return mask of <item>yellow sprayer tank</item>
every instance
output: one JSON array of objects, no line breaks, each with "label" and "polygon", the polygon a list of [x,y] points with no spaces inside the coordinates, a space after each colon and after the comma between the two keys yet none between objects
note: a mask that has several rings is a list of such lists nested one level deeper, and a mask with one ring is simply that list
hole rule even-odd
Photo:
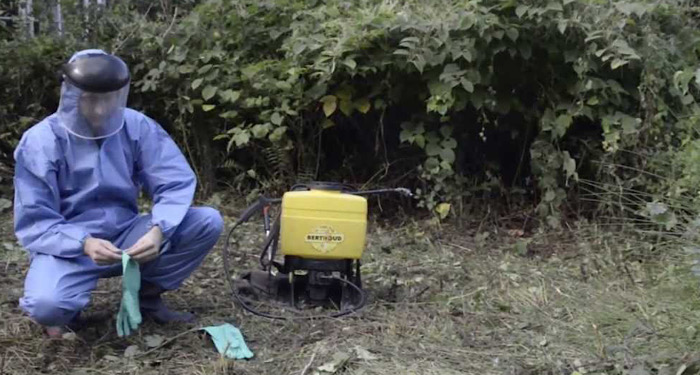
[{"label": "yellow sprayer tank", "polygon": [[363,197],[332,190],[311,189],[307,191],[291,191],[283,194],[280,230],[280,249],[282,254],[310,259],[360,259],[364,249],[367,224],[367,200]]}]

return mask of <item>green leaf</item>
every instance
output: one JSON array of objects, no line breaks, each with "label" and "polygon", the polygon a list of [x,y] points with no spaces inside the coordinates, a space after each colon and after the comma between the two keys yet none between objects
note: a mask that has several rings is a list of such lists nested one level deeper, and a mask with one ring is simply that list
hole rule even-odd
[{"label": "green leaf", "polygon": [[234,141],[237,147],[239,147],[245,145],[249,142],[250,138],[250,135],[248,131],[244,130],[239,132],[232,137],[232,141]]},{"label": "green leaf", "polygon": [[352,70],[353,70],[356,68],[357,64],[352,58],[346,58],[343,63],[347,66]]},{"label": "green leaf", "polygon": [[461,23],[461,25],[460,25],[463,30],[467,30],[471,28],[474,25],[475,21],[475,17],[470,15],[466,15],[462,18]]},{"label": "green leaf", "polygon": [[576,173],[576,161],[572,158],[571,157],[568,151],[564,151],[563,154],[563,163],[562,167],[566,174],[567,179],[575,175]]},{"label": "green leaf", "polygon": [[532,56],[532,52],[530,44],[522,42],[518,44],[518,49],[522,57],[527,60]]},{"label": "green leaf", "polygon": [[287,128],[286,126],[282,126],[277,128],[268,136],[269,140],[273,142],[276,142],[280,141],[286,132]]},{"label": "green leaf", "polygon": [[439,203],[435,209],[435,211],[439,214],[440,218],[444,220],[446,218],[450,211],[451,205],[448,203]]},{"label": "green leaf", "polygon": [[558,23],[558,29],[559,31],[562,35],[565,34],[566,28],[567,30],[567,25],[568,25],[566,20],[560,20]]},{"label": "green leaf", "polygon": [[316,100],[320,98],[327,90],[327,84],[323,83],[317,83],[308,90],[306,91],[306,95],[313,100]]},{"label": "green leaf", "polygon": [[453,63],[451,63],[446,65],[443,69],[443,73],[441,75],[441,80],[443,76],[444,77],[448,76],[453,75],[459,72],[460,70],[458,65]]},{"label": "green leaf", "polygon": [[259,139],[265,137],[269,132],[271,127],[269,123],[265,123],[267,124],[258,124],[254,125],[251,129],[251,131],[254,137]]},{"label": "green leaf", "polygon": [[[427,141],[430,143],[433,143],[437,145],[440,141],[441,139],[437,134],[435,131],[429,131],[425,136]],[[422,131],[417,131],[417,133],[422,133]],[[421,128],[418,129],[422,129],[422,125],[421,123]]]},{"label": "green leaf", "polygon": [[546,194],[545,192],[544,200],[547,202],[552,202],[556,197],[556,195],[554,191],[552,190],[547,190]]},{"label": "green leaf", "polygon": [[320,100],[323,104],[323,110],[327,118],[328,117],[329,117],[336,111],[337,107],[337,97],[333,95],[329,95],[325,96]]},{"label": "green leaf", "polygon": [[443,149],[436,143],[432,142],[428,143],[425,150],[426,150],[426,154],[429,156],[435,156],[440,154]]},{"label": "green leaf", "polygon": [[430,157],[425,161],[424,166],[427,170],[433,170],[437,168],[439,168],[439,162],[437,158],[433,157]]},{"label": "green leaf", "polygon": [[644,4],[635,3],[619,2],[614,5],[623,13],[628,16],[636,13],[639,17],[643,16],[646,11]]},{"label": "green leaf", "polygon": [[442,147],[448,149],[455,149],[457,146],[457,142],[454,138],[450,137],[442,141],[441,144]]},{"label": "green leaf", "polygon": [[214,109],[217,106],[210,104],[204,104],[203,106],[202,104],[202,109],[204,112],[208,112]]},{"label": "green leaf", "polygon": [[451,163],[447,161],[443,160],[440,162],[440,166],[443,171],[447,172],[451,172],[452,170],[452,163]]},{"label": "green leaf", "polygon": [[467,92],[472,93],[474,92],[474,86],[472,82],[463,77],[460,80],[460,82],[462,86]]},{"label": "green leaf", "polygon": [[349,101],[352,99],[353,90],[352,86],[351,86],[347,84],[343,84],[334,94],[339,99]]},{"label": "green leaf", "polygon": [[407,38],[403,38],[400,42],[400,45],[405,46],[403,45],[413,47],[415,43],[416,44],[420,42],[420,40],[416,37],[405,37]]},{"label": "green leaf", "polygon": [[425,138],[422,134],[418,134],[414,136],[414,142],[421,148],[425,148]]},{"label": "green leaf", "polygon": [[564,10],[563,9],[561,2],[554,0],[556,1],[550,1],[547,6],[546,8],[547,10],[560,11],[560,12]]},{"label": "green leaf", "polygon": [[524,256],[528,254],[528,246],[530,242],[530,240],[526,239],[519,239],[514,246],[515,253],[521,256]]},{"label": "green leaf", "polygon": [[616,48],[618,52],[623,54],[630,58],[636,59],[640,59],[640,57],[633,48],[631,48],[627,42],[623,39],[616,39],[612,44],[612,46]]},{"label": "green leaf", "polygon": [[455,160],[455,153],[453,149],[447,148],[442,148],[440,151],[440,155],[443,160],[449,163],[453,163]]},{"label": "green leaf", "polygon": [[291,84],[285,81],[277,81],[275,84],[276,87],[282,90],[286,90],[285,91],[291,90],[292,86]]},{"label": "green leaf", "polygon": [[369,109],[370,110],[371,106],[370,102],[368,98],[362,98],[355,102],[355,108],[360,112],[364,114],[368,113]]},{"label": "green leaf", "polygon": [[194,67],[190,65],[182,65],[180,66],[179,66],[178,70],[180,74],[186,74],[190,73],[194,71]]},{"label": "green leaf", "polygon": [[198,74],[201,75],[202,75],[208,72],[212,67],[212,65],[210,64],[208,64],[203,66],[198,70]]},{"label": "green leaf", "polygon": [[322,129],[327,129],[332,127],[336,125],[331,119],[327,118],[325,118],[322,123],[321,125]]},{"label": "green leaf", "polygon": [[306,45],[302,43],[295,43],[293,47],[293,51],[294,55],[298,55],[302,53],[306,48]]},{"label": "green leaf", "polygon": [[518,39],[519,35],[519,34],[518,30],[514,28],[511,28],[506,31],[506,35],[514,42]]},{"label": "green leaf", "polygon": [[555,121],[555,128],[556,132],[560,137],[564,135],[568,129],[572,122],[572,116],[568,114],[565,114],[558,116],[556,120]]},{"label": "green leaf", "polygon": [[231,103],[235,103],[240,97],[242,92],[238,91],[234,91],[230,89],[229,89],[222,91],[218,91],[223,100]]},{"label": "green leaf", "polygon": [[241,72],[245,78],[246,77],[249,80],[262,69],[262,64],[251,64],[242,69]]},{"label": "green leaf", "polygon": [[472,51],[467,50],[463,50],[461,55],[466,61],[471,62],[473,61],[473,56],[471,52]]},{"label": "green leaf", "polygon": [[[552,228],[557,229],[561,227],[560,220],[557,216],[552,215],[548,215],[546,219],[547,224]],[[546,344],[546,340],[540,342]]]},{"label": "green leaf", "polygon": [[274,112],[272,115],[270,120],[272,124],[277,125],[281,125],[283,118],[278,112]]},{"label": "green leaf", "polygon": [[638,119],[630,116],[624,116],[621,120],[623,134],[632,134],[637,133],[637,126],[639,122],[641,122],[642,121]]},{"label": "green leaf", "polygon": [[203,89],[202,94],[202,96],[204,100],[208,100],[212,98],[216,94],[217,90],[216,86],[208,85]]},{"label": "green leaf", "polygon": [[616,69],[628,63],[629,62],[618,58],[615,58],[611,63],[611,69],[615,70]]},{"label": "green leaf", "polygon": [[518,18],[522,18],[522,17],[530,8],[530,6],[522,4],[521,4],[516,7],[515,12]]},{"label": "green leaf", "polygon": [[442,136],[446,138],[451,136],[451,135],[453,131],[453,127],[448,125],[444,125],[440,127],[439,131]]},{"label": "green leaf", "polygon": [[415,59],[411,61],[418,71],[422,74],[425,66],[426,64],[425,60],[421,55],[417,55]]},{"label": "green leaf", "polygon": [[197,78],[192,82],[191,87],[194,91],[195,90],[202,84],[203,80],[202,78]]},{"label": "green leaf", "polygon": [[342,99],[340,100],[340,104],[339,106],[342,113],[349,117],[352,113],[353,109],[353,105],[351,101]]},{"label": "green leaf", "polygon": [[235,118],[238,114],[238,112],[236,111],[227,111],[219,115],[219,117],[228,119],[229,118]]},{"label": "green leaf", "polygon": [[383,99],[379,98],[377,98],[374,102],[374,107],[378,109],[382,109],[385,108],[386,104]]}]

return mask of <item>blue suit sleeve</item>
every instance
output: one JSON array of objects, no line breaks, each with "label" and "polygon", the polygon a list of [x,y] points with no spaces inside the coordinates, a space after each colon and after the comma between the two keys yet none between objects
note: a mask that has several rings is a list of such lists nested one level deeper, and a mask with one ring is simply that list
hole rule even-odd
[{"label": "blue suit sleeve", "polygon": [[51,167],[51,162],[38,153],[31,152],[25,153],[21,148],[14,154],[16,159],[14,182],[15,192],[14,215],[14,227],[16,235],[21,245],[30,252],[41,253],[66,258],[71,258],[83,255],[83,242],[89,235],[84,228],[68,223],[60,212],[60,198],[57,186],[57,176],[56,169]]},{"label": "blue suit sleeve", "polygon": [[169,239],[184,218],[192,203],[196,188],[196,177],[188,162],[176,144],[160,125],[151,119],[145,118],[138,147],[137,167],[139,180],[153,201],[151,225],[158,225],[163,233],[164,239]]}]

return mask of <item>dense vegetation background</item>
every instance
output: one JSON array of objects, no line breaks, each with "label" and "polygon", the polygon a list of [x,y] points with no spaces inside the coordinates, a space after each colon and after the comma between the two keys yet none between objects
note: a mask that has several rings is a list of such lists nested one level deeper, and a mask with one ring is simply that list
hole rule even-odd
[{"label": "dense vegetation background", "polygon": [[121,1],[3,2],[0,11],[0,79],[0,148],[3,164],[11,171],[13,148],[22,132],[58,107],[58,67],[80,48],[102,48],[127,60],[133,70],[130,105],[158,120],[182,146],[200,178],[202,197],[223,189],[249,194],[279,194],[295,182],[310,180],[337,180],[364,186],[407,186],[418,192],[417,207],[441,217],[467,215],[485,202],[494,209],[523,210],[555,228],[570,214],[653,216],[667,224],[672,219],[669,207],[692,211],[697,203],[700,153],[697,129],[700,119],[700,9],[695,1],[511,0],[406,0],[308,1],[304,0],[226,1],[166,0],[151,2]]},{"label": "dense vegetation background", "polygon": [[[0,2],[0,178],[0,336],[0,373],[145,374],[374,374],[651,375],[700,373],[700,289],[693,271],[700,276],[700,105],[700,3],[688,0],[164,0],[4,0]],[[390,215],[410,205],[385,199],[371,206],[373,217],[392,217],[391,225],[370,225],[363,261],[363,283],[372,299],[362,314],[341,320],[271,322],[248,315],[231,301],[222,272],[221,240],[195,274],[169,300],[178,309],[195,311],[204,325],[231,321],[240,327],[256,357],[251,361],[225,361],[192,326],[143,324],[138,335],[119,339],[109,318],[59,340],[47,340],[18,307],[29,262],[14,234],[11,216],[13,149],[24,131],[58,108],[59,68],[77,49],[100,48],[125,58],[132,70],[130,105],[160,122],[180,145],[199,175],[199,198],[220,209],[229,228],[246,202],[261,193],[277,196],[297,181],[336,180],[363,187],[405,186],[418,193],[408,215]],[[233,239],[242,249],[232,263],[236,274],[256,268],[262,227],[259,217]],[[101,281],[86,315],[113,315],[118,304],[119,278]]]}]

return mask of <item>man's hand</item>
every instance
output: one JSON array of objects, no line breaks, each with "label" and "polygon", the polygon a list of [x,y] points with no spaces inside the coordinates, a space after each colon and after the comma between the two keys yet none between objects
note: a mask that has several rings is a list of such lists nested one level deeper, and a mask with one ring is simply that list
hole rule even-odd
[{"label": "man's hand", "polygon": [[85,240],[84,245],[84,253],[90,257],[95,263],[102,266],[120,262],[122,258],[122,252],[114,246],[111,242],[104,240],[90,237]]},{"label": "man's hand", "polygon": [[155,226],[142,237],[130,248],[126,252],[131,257],[140,264],[148,262],[157,258],[159,254],[162,243],[163,237],[161,229],[157,226]]}]

